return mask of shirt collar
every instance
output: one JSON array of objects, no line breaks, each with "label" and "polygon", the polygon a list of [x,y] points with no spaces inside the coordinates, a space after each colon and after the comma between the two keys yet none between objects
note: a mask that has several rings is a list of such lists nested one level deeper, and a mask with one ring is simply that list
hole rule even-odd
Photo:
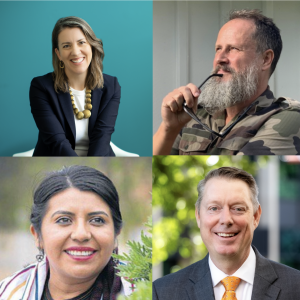
[{"label": "shirt collar", "polygon": [[222,280],[226,277],[229,276],[233,276],[238,277],[243,280],[253,285],[255,272],[256,260],[256,256],[251,246],[250,248],[250,253],[248,257],[241,267],[233,274],[229,275],[225,273],[216,267],[209,255],[209,266],[211,274],[213,286],[214,287]]}]

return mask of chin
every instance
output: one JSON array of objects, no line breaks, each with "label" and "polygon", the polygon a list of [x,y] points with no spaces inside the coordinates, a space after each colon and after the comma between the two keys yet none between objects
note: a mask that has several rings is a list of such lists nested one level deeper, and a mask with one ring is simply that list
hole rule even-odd
[{"label": "chin", "polygon": [[92,278],[93,277],[97,277],[99,274],[100,273],[95,270],[91,270],[91,268],[89,267],[85,267],[85,268],[81,266],[80,268],[70,268],[68,272],[68,275],[73,278],[82,279]]},{"label": "chin", "polygon": [[220,246],[216,248],[215,251],[218,255],[227,256],[233,256],[237,254],[238,250],[235,246]]}]

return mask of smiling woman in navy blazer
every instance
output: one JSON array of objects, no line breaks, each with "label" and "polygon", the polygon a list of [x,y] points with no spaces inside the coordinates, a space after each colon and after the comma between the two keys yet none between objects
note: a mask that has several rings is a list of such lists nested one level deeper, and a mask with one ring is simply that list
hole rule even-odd
[{"label": "smiling woman in navy blazer", "polygon": [[82,19],[75,17],[66,17],[58,20],[53,30],[52,37],[52,59],[54,72],[33,79],[30,88],[30,99],[31,111],[39,131],[38,141],[33,156],[115,156],[110,146],[111,136],[113,132],[120,102],[120,86],[116,78],[102,73],[103,67],[102,63],[104,56],[102,41],[96,37],[90,26]]}]

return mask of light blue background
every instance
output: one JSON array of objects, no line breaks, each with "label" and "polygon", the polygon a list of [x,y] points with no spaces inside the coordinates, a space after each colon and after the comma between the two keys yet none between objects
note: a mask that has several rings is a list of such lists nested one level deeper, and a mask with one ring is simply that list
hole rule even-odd
[{"label": "light blue background", "polygon": [[79,1],[53,2],[14,2],[0,2],[1,58],[0,88],[1,92],[0,139],[0,156],[11,156],[15,153],[27,151],[35,147],[38,135],[38,131],[30,111],[29,96],[29,89],[31,81],[34,77],[43,75],[52,71],[51,34],[57,20],[62,17],[71,16],[77,16],[87,21],[94,31],[97,37],[103,40],[105,54],[104,63],[104,73],[117,77],[121,86],[121,102],[112,142],[123,150],[139,154],[141,156],[152,156],[152,1],[131,2],[117,1],[83,2]]}]

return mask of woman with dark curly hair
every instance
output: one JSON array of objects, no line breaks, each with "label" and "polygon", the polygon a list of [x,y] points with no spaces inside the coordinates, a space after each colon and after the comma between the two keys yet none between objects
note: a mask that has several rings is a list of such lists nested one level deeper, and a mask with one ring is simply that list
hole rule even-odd
[{"label": "woman with dark curly hair", "polygon": [[30,90],[30,99],[31,111],[39,131],[38,140],[33,156],[115,156],[110,143],[116,120],[120,101],[120,87],[117,78],[102,73],[104,53],[102,41],[98,39],[87,22],[77,17],[66,17],[58,20],[52,32],[52,62],[54,71],[43,76],[37,77],[32,80]]},{"label": "woman with dark curly hair", "polygon": [[31,265],[0,282],[0,299],[17,300],[21,299],[34,300],[62,300],[66,299],[79,300],[115,300],[118,294],[130,295],[131,291],[130,284],[116,275],[118,262],[112,258],[112,253],[117,251],[117,237],[120,233],[122,225],[122,218],[119,206],[119,198],[115,187],[109,178],[97,170],[89,167],[79,166],[72,166],[48,174],[34,192],[34,201],[31,212],[31,231],[35,239],[36,245],[40,251],[36,258],[38,262]]}]

